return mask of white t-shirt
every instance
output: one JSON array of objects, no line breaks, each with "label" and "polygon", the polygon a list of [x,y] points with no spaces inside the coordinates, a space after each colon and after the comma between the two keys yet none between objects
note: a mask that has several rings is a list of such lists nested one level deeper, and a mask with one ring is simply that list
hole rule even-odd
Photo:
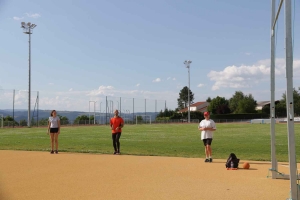
[{"label": "white t-shirt", "polygon": [[57,116],[55,117],[49,117],[50,127],[51,128],[58,128],[58,121],[61,119]]},{"label": "white t-shirt", "polygon": [[[214,121],[210,119],[209,120],[203,119],[205,120],[202,120],[199,124],[198,128],[211,128],[216,129],[216,126]],[[205,131],[201,131],[201,140],[209,138],[213,138],[213,132],[215,131],[211,131],[207,130]]]}]

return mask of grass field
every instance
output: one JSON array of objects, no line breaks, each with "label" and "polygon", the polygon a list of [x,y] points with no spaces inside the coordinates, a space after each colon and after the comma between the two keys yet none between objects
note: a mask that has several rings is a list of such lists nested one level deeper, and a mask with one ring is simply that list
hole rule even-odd
[{"label": "grass field", "polygon": [[[197,129],[197,124],[162,124],[156,125],[131,125],[125,126],[120,140],[122,154],[137,155],[160,156],[187,157],[204,157],[204,148],[200,137],[200,133]],[[266,124],[236,124],[217,124],[217,130],[215,133],[212,146],[213,150],[213,157],[226,159],[232,151],[242,160],[270,161],[270,125]],[[113,150],[110,130],[108,126],[81,126],[79,127],[62,127],[59,139],[59,150],[65,152],[96,153],[107,154],[111,154]],[[49,137],[46,133],[46,127],[42,128],[13,128],[0,129],[0,150],[50,151],[50,142]],[[276,152],[278,161],[288,161],[287,124],[276,124]],[[296,151],[299,152],[300,147],[299,140],[300,124],[295,124],[296,146]]]}]

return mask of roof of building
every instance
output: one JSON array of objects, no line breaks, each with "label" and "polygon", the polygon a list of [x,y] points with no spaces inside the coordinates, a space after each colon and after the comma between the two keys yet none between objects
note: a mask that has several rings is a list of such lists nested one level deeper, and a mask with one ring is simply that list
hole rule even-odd
[{"label": "roof of building", "polygon": [[[208,103],[206,102],[197,102],[195,103],[190,105],[190,107],[197,107],[203,104]],[[187,106],[186,108],[184,108],[178,111],[180,113],[185,112],[189,111],[188,110]],[[203,110],[203,108],[199,109],[202,110]]]}]

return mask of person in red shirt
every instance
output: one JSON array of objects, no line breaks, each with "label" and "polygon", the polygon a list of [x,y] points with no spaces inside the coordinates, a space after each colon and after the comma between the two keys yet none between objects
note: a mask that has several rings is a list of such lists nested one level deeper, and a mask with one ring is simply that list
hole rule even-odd
[{"label": "person in red shirt", "polygon": [[110,124],[112,132],[112,137],[114,150],[114,154],[120,154],[120,144],[119,140],[121,136],[122,130],[122,129],[124,126],[124,122],[122,118],[122,117],[119,116],[119,112],[120,111],[116,110],[114,112],[114,117],[110,119]]}]

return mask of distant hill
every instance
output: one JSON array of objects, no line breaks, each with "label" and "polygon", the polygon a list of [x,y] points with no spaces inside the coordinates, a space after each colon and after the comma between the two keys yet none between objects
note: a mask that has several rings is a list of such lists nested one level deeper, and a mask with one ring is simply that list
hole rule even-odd
[{"label": "distant hill", "polygon": [[[75,111],[57,111],[58,115],[64,116],[68,118],[70,121],[75,120],[78,116],[85,115],[89,116],[89,112]],[[15,121],[25,120],[27,121],[28,114],[27,111],[28,110],[18,109],[14,111],[14,115]],[[44,118],[48,118],[50,115],[51,110],[39,110],[38,114],[38,118],[40,119]],[[6,109],[4,110],[0,110],[0,114],[3,114],[4,117],[9,116],[13,116],[13,110],[11,109]],[[146,115],[150,115],[151,116],[151,120],[153,120],[157,117],[155,116],[159,113],[150,112],[147,112]],[[35,112],[34,114],[32,111],[31,115],[35,118],[37,117],[37,113]],[[135,115],[143,115],[146,113],[135,113]],[[93,111],[92,113],[91,111],[90,115],[94,115]],[[99,113],[96,113],[96,116],[99,116]],[[102,116],[105,116],[105,113],[102,113]],[[122,117],[124,117],[124,114],[121,113]],[[132,116],[132,112],[130,115]],[[127,116],[129,115],[127,114],[126,114]]]}]

